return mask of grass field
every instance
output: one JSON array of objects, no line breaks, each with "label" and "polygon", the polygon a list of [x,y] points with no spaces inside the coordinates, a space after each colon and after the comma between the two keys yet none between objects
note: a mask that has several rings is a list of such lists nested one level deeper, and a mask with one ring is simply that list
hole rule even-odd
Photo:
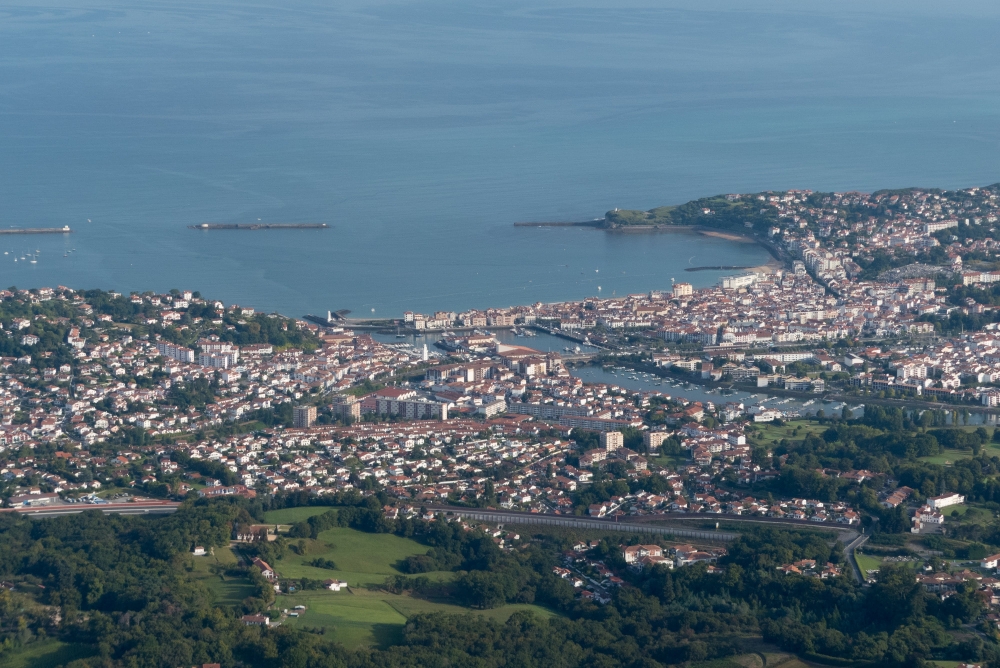
[{"label": "grass field", "polygon": [[35,642],[11,652],[0,654],[0,664],[6,668],[54,668],[74,660],[94,655],[94,650],[84,645],[70,644],[53,639],[47,639]]},{"label": "grass field", "polygon": [[919,458],[919,461],[925,462],[942,466],[948,466],[959,460],[968,459],[973,456],[971,450],[946,450],[942,453],[937,455],[923,457]]},{"label": "grass field", "polygon": [[305,506],[303,507],[298,507],[275,510],[266,512],[264,516],[266,524],[290,524],[302,521],[310,517],[324,513],[336,509],[325,506]]},{"label": "grass field", "polygon": [[348,647],[369,646],[383,647],[400,641],[402,628],[407,618],[378,597],[370,596],[355,596],[345,591],[339,592],[321,590],[278,596],[275,607],[279,609],[291,609],[296,605],[305,605],[308,609],[298,618],[289,617],[283,623],[289,626],[324,627],[333,638]]},{"label": "grass field", "polygon": [[756,433],[753,438],[754,442],[770,447],[784,439],[801,441],[809,434],[822,434],[828,427],[812,420],[792,420],[780,426],[764,423],[754,425]]},{"label": "grass field", "polygon": [[[318,539],[305,541],[307,549],[304,555],[290,553],[274,565],[282,578],[301,578],[322,579],[335,578],[347,581],[352,586],[373,583],[382,583],[387,576],[402,574],[395,566],[408,556],[426,554],[429,548],[415,541],[390,534],[371,534],[346,528],[334,528],[321,533]],[[337,564],[337,570],[329,570],[309,566],[308,562],[318,558],[331,559]],[[432,579],[450,579],[451,573],[440,572],[423,574]]]},{"label": "grass field", "polygon": [[867,574],[867,571],[879,569],[882,563],[882,559],[871,555],[855,553],[855,558],[859,567],[863,573]]},{"label": "grass field", "polygon": [[200,557],[190,557],[190,563],[194,566],[190,576],[195,580],[199,580],[212,592],[214,604],[221,606],[234,606],[239,604],[246,598],[254,593],[254,587],[248,581],[241,578],[233,578],[222,575],[212,574],[211,569],[213,564],[230,565],[235,565],[237,559],[228,547],[214,548],[214,554]]},{"label": "grass field", "polygon": [[476,614],[503,622],[518,610],[530,610],[541,617],[552,617],[554,613],[539,606],[522,604],[508,605],[485,611],[472,610],[457,605],[361,589],[351,592],[311,591],[279,596],[274,607],[291,610],[295,605],[305,605],[308,609],[297,618],[287,617],[284,623],[290,626],[324,627],[333,638],[348,647],[369,646],[384,646],[400,641],[403,626],[407,618],[417,614],[438,612],[463,615]]}]

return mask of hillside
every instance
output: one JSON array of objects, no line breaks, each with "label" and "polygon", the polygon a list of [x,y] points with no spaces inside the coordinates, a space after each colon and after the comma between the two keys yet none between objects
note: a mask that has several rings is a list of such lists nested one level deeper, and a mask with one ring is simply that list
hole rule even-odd
[{"label": "hillside", "polygon": [[607,212],[602,226],[606,229],[618,229],[636,227],[698,226],[733,231],[766,233],[767,228],[778,220],[774,207],[761,208],[758,198],[765,195],[753,195],[733,196],[719,195],[695,200],[676,206],[662,206],[647,211],[618,209]]}]

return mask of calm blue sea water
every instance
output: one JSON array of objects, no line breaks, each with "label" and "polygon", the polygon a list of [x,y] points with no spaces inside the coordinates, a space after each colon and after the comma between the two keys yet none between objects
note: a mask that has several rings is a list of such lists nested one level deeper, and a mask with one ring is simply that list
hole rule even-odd
[{"label": "calm blue sea water", "polygon": [[[988,2],[747,2],[743,0],[672,2],[429,0],[425,2],[238,1],[12,0],[0,8],[0,227],[70,225],[78,232],[68,237],[0,237],[0,284],[163,290],[176,286],[290,315],[344,308],[363,314],[526,303],[669,287],[670,277],[708,285],[719,273],[681,273],[688,264],[758,264],[767,258],[760,248],[682,234],[619,236],[590,230],[514,229],[514,220],[591,219],[616,206],[647,208],[710,194],[771,188],[872,189],[913,185],[959,186],[1000,181],[1000,41],[1000,9]],[[186,224],[248,221],[327,221],[334,229],[317,232],[194,232]],[[19,261],[23,252],[39,249],[38,264]]]}]

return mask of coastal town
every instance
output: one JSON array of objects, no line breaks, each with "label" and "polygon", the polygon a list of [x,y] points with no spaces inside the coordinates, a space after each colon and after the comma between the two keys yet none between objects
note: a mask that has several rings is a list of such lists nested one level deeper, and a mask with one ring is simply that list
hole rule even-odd
[{"label": "coastal town", "polygon": [[[20,511],[108,504],[117,499],[169,500],[304,493],[317,496],[381,491],[396,504],[386,510],[434,518],[434,507],[478,507],[536,514],[636,521],[695,516],[821,525],[858,531],[875,521],[873,508],[903,510],[911,534],[942,534],[946,529],[945,506],[959,504],[957,489],[906,486],[886,468],[821,467],[816,474],[840,492],[798,496],[780,483],[798,455],[767,431],[806,415],[760,401],[726,400],[736,389],[795,398],[802,409],[822,397],[844,396],[842,419],[860,419],[848,408],[888,399],[909,407],[906,419],[925,426],[949,425],[1000,404],[1000,333],[992,293],[977,286],[990,280],[998,254],[983,233],[995,231],[997,195],[985,188],[954,193],[822,196],[797,191],[754,196],[781,221],[766,231],[779,263],[699,289],[684,281],[643,294],[462,312],[408,313],[393,323],[350,322],[340,318],[298,320],[204,298],[196,292],[124,294],[59,287],[0,291],[3,346],[0,437],[2,491],[7,508]],[[584,382],[576,370],[597,363],[623,382]],[[533,336],[559,337],[568,344],[562,352],[531,348]],[[719,401],[685,399],[685,387],[713,387]],[[376,333],[402,329],[427,341],[416,345]],[[661,563],[662,555],[624,553],[628,563]],[[629,389],[628,373],[655,380],[652,389]],[[840,570],[813,564],[804,570],[825,578]],[[501,343],[496,330],[513,332],[517,343]],[[865,277],[876,257],[888,268]],[[788,564],[787,573],[802,573],[803,565]]]}]

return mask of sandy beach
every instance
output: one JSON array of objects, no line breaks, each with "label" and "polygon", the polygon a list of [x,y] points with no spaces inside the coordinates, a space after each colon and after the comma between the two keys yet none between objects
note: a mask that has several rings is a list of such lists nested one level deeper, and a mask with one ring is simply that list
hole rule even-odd
[{"label": "sandy beach", "polygon": [[753,238],[748,236],[732,233],[723,232],[712,230],[699,229],[698,233],[704,235],[741,243],[749,243],[754,244],[759,243]]}]

